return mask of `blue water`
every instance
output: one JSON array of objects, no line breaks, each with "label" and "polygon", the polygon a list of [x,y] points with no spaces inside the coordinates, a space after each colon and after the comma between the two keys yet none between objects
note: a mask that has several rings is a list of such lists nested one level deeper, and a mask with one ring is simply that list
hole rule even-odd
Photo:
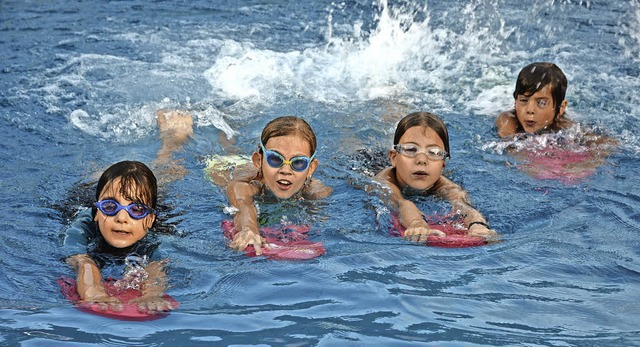
[{"label": "blue water", "polygon": [[[613,346],[640,345],[640,192],[639,165],[640,91],[640,1],[431,1],[202,1],[3,1],[0,5],[0,229],[0,345],[191,345],[358,346],[362,345]],[[195,137],[177,155],[190,173],[162,190],[164,204],[171,206],[168,217],[178,231],[162,237],[161,251],[170,259],[170,294],[182,303],[180,309],[159,320],[143,323],[117,321],[78,312],[61,296],[55,278],[72,274],[63,262],[62,234],[70,222],[58,206],[68,202],[79,182],[89,182],[108,165],[124,159],[152,162],[160,145],[153,112],[161,107],[189,109],[196,115]],[[305,117],[318,133],[320,166],[316,176],[335,189],[332,196],[309,210],[315,240],[323,242],[328,252],[314,261],[280,262],[245,257],[228,249],[219,228],[227,202],[222,191],[205,178],[202,170],[207,156],[224,153],[220,138],[232,137],[239,152],[251,153],[263,126],[273,117],[292,114]],[[499,244],[469,249],[431,249],[390,237],[375,222],[388,216],[383,203],[359,189],[369,178],[346,164],[358,148],[389,148],[396,120],[415,110],[430,110],[443,118],[450,128],[452,157],[447,166],[448,175],[468,190],[473,201],[503,238]],[[513,105],[511,95],[519,69],[532,61],[555,61],[568,75],[569,117],[619,141],[621,145],[589,179],[572,184],[532,178],[514,168],[514,159],[494,149],[498,141],[493,124],[497,114]],[[446,204],[426,201],[425,211],[442,212]]]}]

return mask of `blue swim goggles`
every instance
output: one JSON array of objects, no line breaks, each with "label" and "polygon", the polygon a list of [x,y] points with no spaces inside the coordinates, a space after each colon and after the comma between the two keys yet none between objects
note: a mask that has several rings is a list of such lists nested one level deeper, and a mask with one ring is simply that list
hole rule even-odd
[{"label": "blue swim goggles", "polygon": [[302,172],[306,170],[309,166],[315,156],[315,152],[311,157],[301,156],[296,156],[290,159],[291,160],[286,160],[281,154],[275,151],[266,149],[260,140],[260,146],[264,154],[266,160],[269,166],[273,168],[279,168],[286,164],[290,165],[291,169],[297,172]]},{"label": "blue swim goggles", "polygon": [[141,219],[145,217],[151,213],[155,213],[155,210],[152,209],[143,204],[133,203],[127,206],[120,205],[116,200],[110,199],[106,199],[94,203],[94,206],[101,211],[104,215],[109,216],[114,216],[122,209],[126,210],[130,217],[137,220]]}]

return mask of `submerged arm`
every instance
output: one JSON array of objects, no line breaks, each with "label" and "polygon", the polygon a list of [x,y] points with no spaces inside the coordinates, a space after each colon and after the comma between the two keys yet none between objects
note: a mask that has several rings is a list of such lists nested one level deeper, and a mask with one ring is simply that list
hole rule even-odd
[{"label": "submerged arm", "polygon": [[151,313],[161,311],[166,311],[174,309],[172,303],[163,297],[168,286],[167,281],[165,268],[166,262],[162,261],[152,261],[144,268],[148,275],[141,289],[142,296],[134,300],[137,303],[139,310]]},{"label": "submerged arm", "polygon": [[469,234],[484,237],[488,239],[497,237],[497,233],[489,228],[486,220],[482,214],[472,206],[468,196],[468,193],[455,183],[442,175],[436,184],[436,194],[441,197],[449,201],[452,205],[453,211],[461,215],[463,219],[465,227],[469,229]]}]

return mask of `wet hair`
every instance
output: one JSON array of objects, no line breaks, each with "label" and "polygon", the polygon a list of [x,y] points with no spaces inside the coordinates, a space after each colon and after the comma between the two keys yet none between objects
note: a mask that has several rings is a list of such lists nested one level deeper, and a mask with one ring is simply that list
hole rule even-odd
[{"label": "wet hair", "polygon": [[520,72],[517,79],[514,93],[513,94],[515,100],[519,95],[531,96],[549,84],[551,87],[551,92],[555,108],[555,116],[559,114],[562,101],[565,100],[565,96],[567,87],[567,81],[566,77],[560,68],[556,64],[545,62],[535,62],[524,67]]},{"label": "wet hair", "polygon": [[[151,170],[143,163],[136,161],[121,161],[111,166],[103,172],[99,180],[96,188],[95,197],[96,201],[100,200],[100,195],[105,189],[110,187],[116,179],[120,179],[120,194],[128,200],[148,206],[155,210],[157,206],[157,181],[155,176]],[[96,213],[96,209],[94,206],[92,210],[94,218]]]},{"label": "wet hair", "polygon": [[[261,141],[265,146],[269,139],[281,136],[292,136],[290,135],[298,136],[309,143],[310,147],[310,156],[315,153],[317,144],[315,135],[309,124],[301,118],[293,116],[283,116],[271,120],[264,128],[261,135]],[[262,153],[261,148],[257,152]]]},{"label": "wet hair", "polygon": [[441,119],[434,114],[427,112],[415,112],[409,114],[402,119],[398,124],[395,132],[393,145],[397,145],[404,134],[407,130],[415,126],[419,126],[429,128],[435,131],[443,142],[448,156],[450,158],[449,138],[446,126]]}]

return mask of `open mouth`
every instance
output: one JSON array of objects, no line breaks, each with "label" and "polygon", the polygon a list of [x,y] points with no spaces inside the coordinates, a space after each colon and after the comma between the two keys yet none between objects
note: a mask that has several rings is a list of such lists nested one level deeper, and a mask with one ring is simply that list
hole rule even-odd
[{"label": "open mouth", "polygon": [[130,233],[126,231],[118,230],[112,230],[113,233],[120,235],[129,235]]},{"label": "open mouth", "polygon": [[278,180],[276,182],[280,188],[284,190],[289,189],[289,187],[293,184],[290,181],[286,180]]}]

